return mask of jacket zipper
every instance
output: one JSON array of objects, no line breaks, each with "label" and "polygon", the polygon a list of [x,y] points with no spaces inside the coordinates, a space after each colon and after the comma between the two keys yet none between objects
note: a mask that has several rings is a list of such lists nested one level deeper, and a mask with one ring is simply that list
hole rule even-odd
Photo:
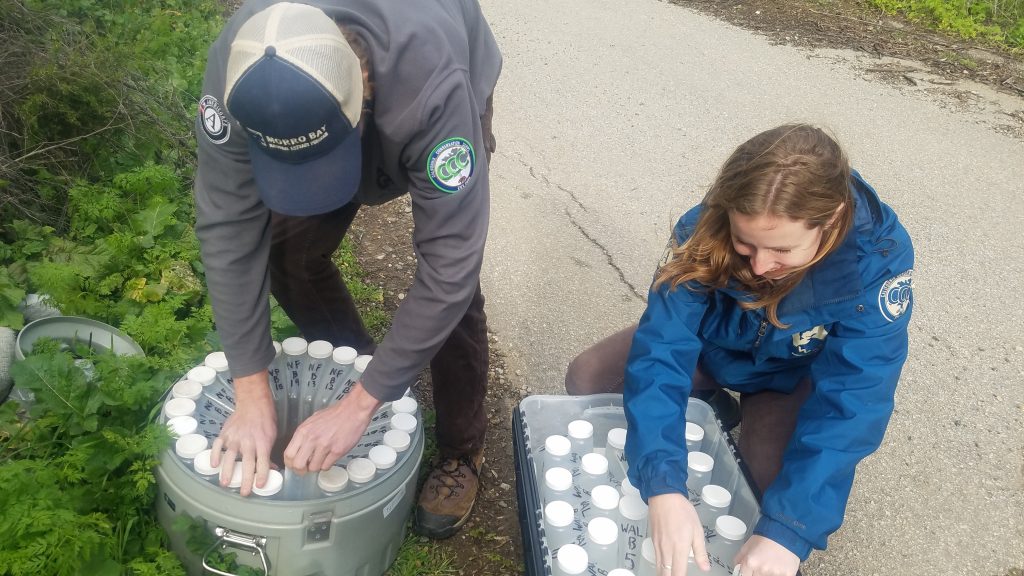
[{"label": "jacket zipper", "polygon": [[754,344],[754,348],[757,349],[759,346],[763,337],[765,334],[767,329],[768,321],[766,318],[762,318],[757,335],[757,338]]}]

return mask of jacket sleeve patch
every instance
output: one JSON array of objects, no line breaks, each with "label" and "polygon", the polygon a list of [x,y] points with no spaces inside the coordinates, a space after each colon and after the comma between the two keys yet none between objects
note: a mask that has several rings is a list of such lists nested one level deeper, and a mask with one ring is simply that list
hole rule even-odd
[{"label": "jacket sleeve patch", "polygon": [[432,183],[440,190],[452,195],[467,186],[474,172],[475,166],[475,154],[472,144],[464,138],[457,137],[447,139],[436,145],[428,157],[427,166],[427,175]]},{"label": "jacket sleeve patch", "polygon": [[882,283],[878,298],[880,310],[883,316],[890,322],[894,322],[910,309],[912,298],[912,289],[913,285],[912,274],[912,268]]},{"label": "jacket sleeve patch", "polygon": [[203,129],[207,137],[215,144],[221,144],[227,141],[230,135],[230,125],[220,104],[216,98],[210,95],[206,95],[200,100],[198,111],[200,121]]}]

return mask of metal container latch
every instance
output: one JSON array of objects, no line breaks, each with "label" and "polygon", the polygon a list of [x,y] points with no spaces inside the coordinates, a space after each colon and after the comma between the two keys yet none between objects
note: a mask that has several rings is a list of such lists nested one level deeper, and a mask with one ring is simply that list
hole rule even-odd
[{"label": "metal container latch", "polygon": [[264,548],[268,539],[263,536],[255,536],[232,531],[219,526],[213,531],[219,539],[203,554],[202,565],[205,571],[221,576],[237,576],[237,575],[219,570],[209,565],[207,560],[211,552],[219,548],[234,547],[243,550],[248,550],[254,555],[258,555],[262,564],[263,574],[269,574],[269,564]]},{"label": "metal container latch", "polygon": [[333,516],[332,512],[322,512],[309,515],[309,524],[306,531],[306,544],[326,542],[330,539],[330,535]]}]

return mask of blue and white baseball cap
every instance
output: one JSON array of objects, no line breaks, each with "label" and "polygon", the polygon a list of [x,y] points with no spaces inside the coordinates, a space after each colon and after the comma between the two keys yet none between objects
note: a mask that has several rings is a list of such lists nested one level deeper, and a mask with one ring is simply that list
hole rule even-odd
[{"label": "blue and white baseball cap", "polygon": [[232,43],[227,68],[225,99],[227,109],[248,133],[251,162],[255,181],[265,204],[273,211],[292,216],[304,216],[329,212],[350,202],[359,187],[362,161],[360,136],[358,127],[363,99],[363,78],[359,60],[333,19],[316,7],[293,3],[278,3],[251,16],[239,29]]}]

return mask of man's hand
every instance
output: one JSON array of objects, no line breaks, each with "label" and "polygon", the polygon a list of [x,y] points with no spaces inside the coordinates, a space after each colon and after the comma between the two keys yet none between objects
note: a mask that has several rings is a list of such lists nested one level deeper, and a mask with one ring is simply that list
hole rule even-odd
[{"label": "man's hand", "polygon": [[382,403],[367,392],[359,381],[337,404],[316,412],[299,425],[284,453],[285,466],[300,474],[304,474],[308,471],[317,471],[330,469],[336,461],[347,453],[358,441],[368,426],[373,415]]},{"label": "man's hand", "polygon": [[220,484],[225,487],[230,482],[237,458],[241,457],[242,475],[241,496],[248,496],[253,485],[260,487],[265,485],[270,467],[270,453],[276,437],[277,428],[275,406],[269,385],[267,370],[255,374],[234,379],[236,409],[223,425],[220,435],[212,445],[211,464],[215,467],[222,464]]},{"label": "man's hand", "polygon": [[651,536],[655,549],[657,575],[662,576],[686,576],[689,557],[691,550],[699,568],[705,572],[711,569],[706,550],[704,531],[695,509],[686,496],[679,493],[670,493],[649,497],[649,521]]},{"label": "man's hand", "polygon": [[799,568],[800,558],[786,548],[772,540],[758,535],[752,535],[741,549],[736,558],[736,564],[741,565],[741,576],[794,576]]}]

